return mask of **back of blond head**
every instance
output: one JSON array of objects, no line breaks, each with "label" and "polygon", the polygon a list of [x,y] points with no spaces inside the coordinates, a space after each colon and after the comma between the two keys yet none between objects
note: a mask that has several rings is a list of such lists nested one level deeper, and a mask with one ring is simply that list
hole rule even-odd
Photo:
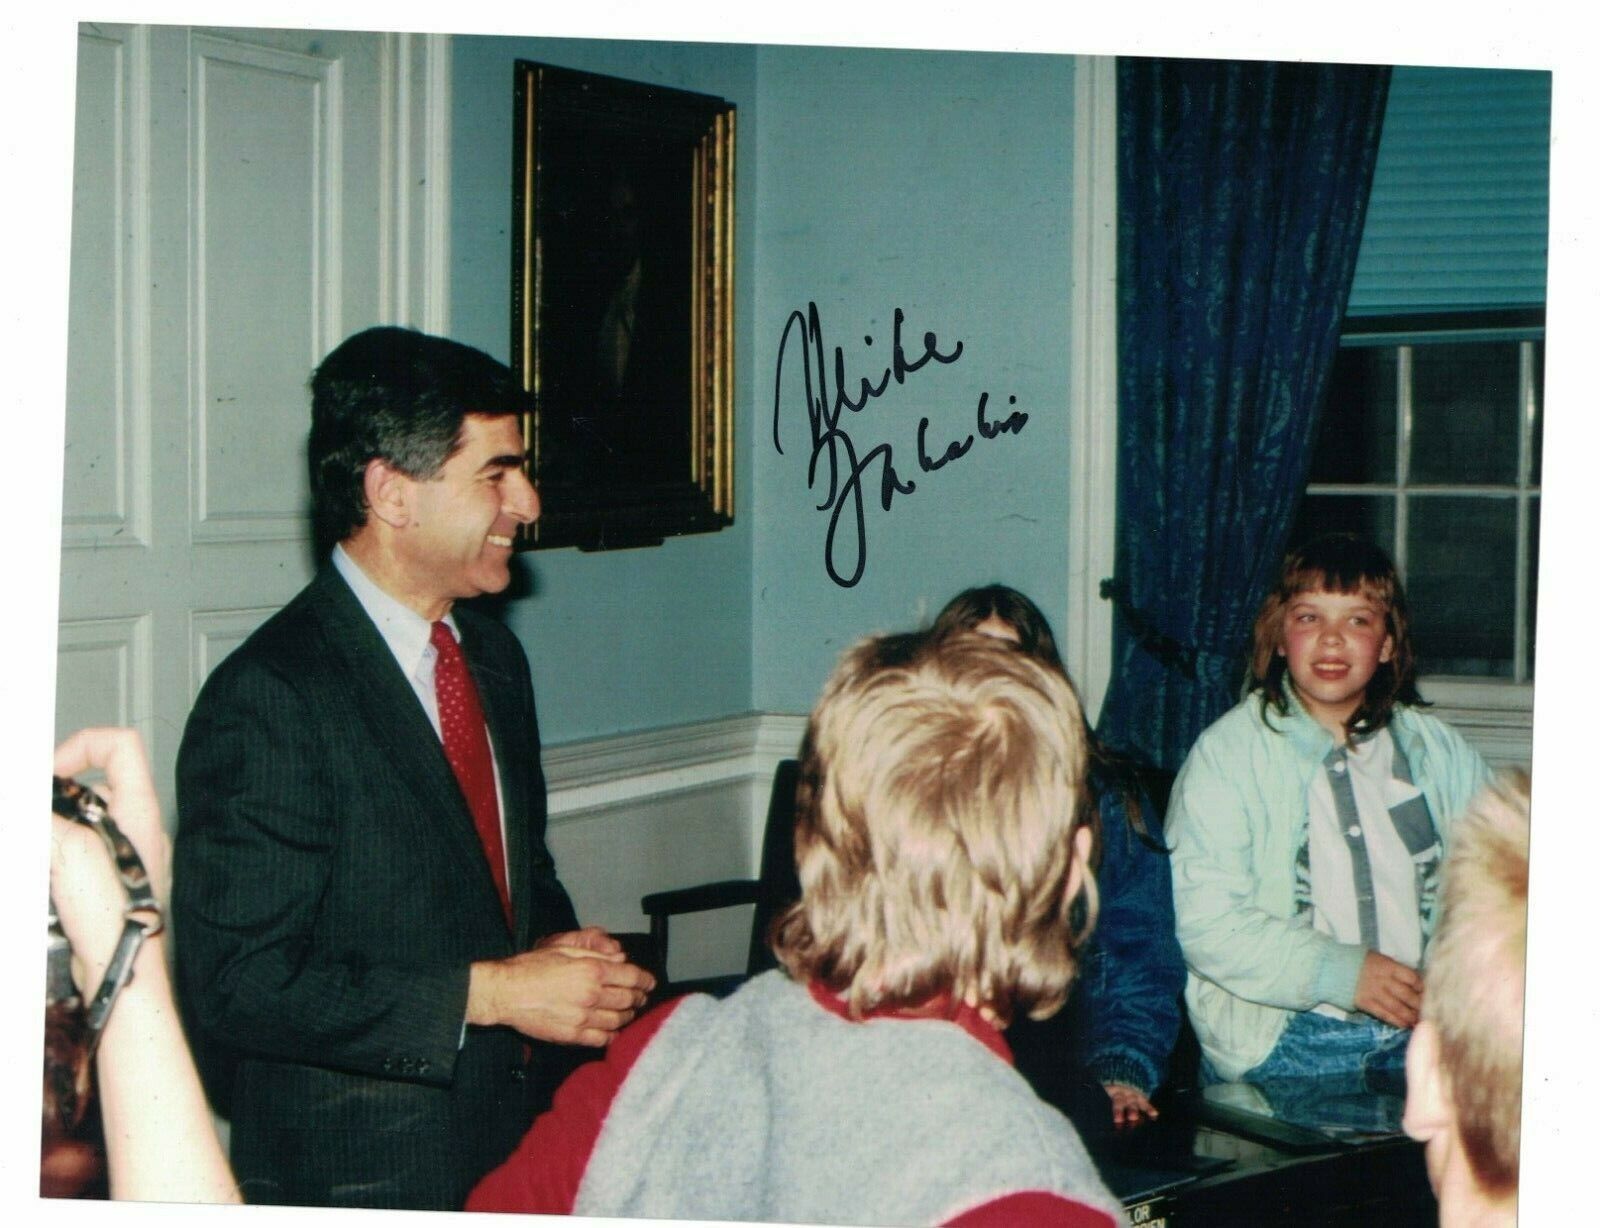
[{"label": "back of blond head", "polygon": [[1491,1193],[1504,1193],[1517,1187],[1519,1157],[1529,844],[1529,780],[1524,773],[1505,773],[1481,793],[1452,831],[1452,843],[1445,869],[1441,918],[1428,957],[1422,1014],[1439,1032],[1441,1065],[1447,1078],[1466,1155],[1480,1184]]},{"label": "back of blond head", "polygon": [[1005,1020],[1020,1012],[1043,1018],[1063,1003],[1094,911],[1093,883],[1087,880],[1086,924],[1074,931],[1067,892],[1075,829],[1081,824],[1086,732],[1077,699],[1065,678],[1003,642],[977,635],[905,635],[866,640],[845,653],[812,714],[805,741],[797,803],[796,856],[803,897],[774,928],[776,953],[797,980],[816,980],[845,997],[852,1013],[920,1004],[941,993],[991,1007]]}]

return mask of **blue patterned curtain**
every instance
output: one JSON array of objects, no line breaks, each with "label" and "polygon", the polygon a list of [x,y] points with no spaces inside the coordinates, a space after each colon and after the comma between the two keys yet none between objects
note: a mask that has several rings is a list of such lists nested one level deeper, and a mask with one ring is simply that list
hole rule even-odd
[{"label": "blue patterned curtain", "polygon": [[1097,732],[1110,744],[1174,771],[1200,732],[1238,699],[1255,609],[1273,578],[1300,494],[1355,266],[1390,74],[1382,67],[1123,58],[1118,65],[1119,458],[1116,575],[1101,590],[1117,604],[1111,681]]}]

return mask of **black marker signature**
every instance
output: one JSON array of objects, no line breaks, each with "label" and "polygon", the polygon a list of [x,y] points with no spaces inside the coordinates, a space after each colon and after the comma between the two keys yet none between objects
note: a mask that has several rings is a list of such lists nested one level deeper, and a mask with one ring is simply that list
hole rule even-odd
[{"label": "black marker signature", "polygon": [[[810,345],[804,373],[807,402],[814,450],[819,438],[819,423],[831,431],[836,428],[844,409],[860,412],[872,398],[883,395],[892,379],[896,385],[904,385],[906,375],[918,372],[931,360],[944,364],[954,363],[961,357],[964,346],[959,340],[949,355],[938,353],[936,333],[928,330],[923,337],[924,353],[914,361],[906,360],[901,334],[904,318],[902,309],[896,307],[893,314],[893,360],[875,386],[864,377],[860,381],[859,400],[852,401],[844,389],[847,382],[842,348],[834,347],[835,393],[831,410],[827,407],[827,379],[824,341],[818,308],[813,300],[805,313],[795,309],[788,317],[780,339],[774,403],[773,439],[776,449],[782,453],[778,427],[784,356],[795,325],[803,328]],[[872,345],[871,335],[864,337],[866,345]]]},{"label": "black marker signature", "polygon": [[[936,460],[928,456],[926,449],[926,433],[930,420],[924,416],[919,423],[917,437],[919,464],[924,472],[932,472],[942,468],[951,461],[963,458],[974,444],[974,436],[969,434],[963,439],[948,444],[943,455]],[[980,397],[977,412],[978,433],[985,439],[992,439],[1001,434],[1020,432],[1030,416],[1024,411],[1014,411],[1003,421],[992,423],[987,420],[986,411],[989,394],[985,391]],[[1015,404],[1016,398],[1012,396],[1009,403]]]},{"label": "black marker signature", "polygon": [[[859,414],[873,399],[884,395],[891,383],[898,385],[933,361],[945,366],[959,361],[965,346],[960,340],[949,353],[940,353],[935,332],[924,332],[922,354],[908,361],[902,341],[903,311],[897,307],[893,314],[893,354],[876,383],[862,376],[856,400],[849,395],[843,349],[834,347],[834,391],[830,405],[824,337],[817,304],[811,301],[806,312],[792,311],[787,319],[780,340],[774,391],[773,443],[780,455],[783,451],[780,434],[784,363],[790,339],[798,335],[805,354],[803,374],[812,448],[808,469],[808,488],[816,489],[820,465],[827,460],[827,488],[816,510],[831,511],[824,550],[825,566],[831,579],[843,588],[856,585],[864,572],[867,555],[863,477],[869,466],[882,459],[878,500],[887,512],[895,495],[915,493],[916,480],[902,480],[895,468],[891,444],[881,443],[859,456],[853,439],[840,423],[846,409]],[[966,455],[974,444],[973,435],[951,442],[936,460],[927,453],[926,436],[929,420],[924,416],[917,429],[917,459],[923,472],[933,472]],[[855,525],[854,568],[845,576],[836,563],[836,534],[847,504],[852,508]],[[1017,410],[1002,422],[990,423],[985,413],[988,394],[983,393],[977,409],[978,433],[985,439],[1022,429],[1029,415]]]}]

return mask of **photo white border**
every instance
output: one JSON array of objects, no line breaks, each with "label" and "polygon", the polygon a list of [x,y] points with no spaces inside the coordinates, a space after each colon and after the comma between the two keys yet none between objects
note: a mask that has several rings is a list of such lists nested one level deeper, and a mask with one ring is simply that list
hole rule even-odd
[{"label": "photo white border", "polygon": [[[1594,800],[1584,761],[1595,754],[1580,713],[1597,676],[1595,649],[1579,636],[1594,581],[1579,561],[1596,553],[1583,494],[1593,488],[1598,416],[1580,366],[1593,352],[1600,283],[1595,181],[1597,101],[1592,43],[1573,6],[1545,2],[1402,5],[1355,0],[1308,15],[1270,14],[1237,0],[1199,5],[1132,3],[1040,21],[1037,3],[863,5],[828,0],[756,13],[748,4],[676,4],[669,19],[647,2],[540,7],[537,30],[529,29],[523,6],[467,0],[445,6],[346,0],[190,5],[111,2],[93,11],[64,16],[24,3],[4,19],[6,222],[10,263],[5,317],[11,480],[0,485],[0,513],[15,534],[5,628],[11,651],[0,759],[0,814],[26,835],[3,865],[12,996],[26,1005],[6,1013],[14,1105],[28,1103],[39,1036],[36,987],[43,952],[33,945],[44,896],[43,764],[50,750],[60,509],[75,32],[78,18],[138,22],[661,39],[1465,65],[1554,70],[1545,458],[1535,785],[1523,1206],[1524,1219],[1589,1205],[1596,1090],[1591,1038],[1600,1032],[1600,994],[1591,950],[1576,943],[1593,930],[1583,909],[1596,892]],[[0,1201],[9,1208],[35,1198],[37,1143],[31,1114],[7,1112],[0,1138]],[[115,1222],[192,1222],[208,1208],[115,1209]],[[54,1203],[47,1211],[55,1223],[92,1222],[104,1207]],[[255,1208],[240,1216],[276,1216]]]}]

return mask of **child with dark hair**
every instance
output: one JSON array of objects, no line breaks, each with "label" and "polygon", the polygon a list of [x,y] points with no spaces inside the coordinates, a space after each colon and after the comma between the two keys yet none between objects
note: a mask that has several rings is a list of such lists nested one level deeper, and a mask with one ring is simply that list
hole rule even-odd
[{"label": "child with dark hair", "polygon": [[1435,919],[1439,869],[1452,825],[1490,774],[1482,758],[1449,725],[1419,711],[1407,603],[1394,565],[1381,549],[1352,535],[1332,533],[1291,551],[1255,622],[1250,694],[1198,738],[1175,782],[1167,823],[1179,938],[1189,970],[1187,1000],[1208,1081],[1399,1071],[1422,998],[1421,962]]},{"label": "child with dark hair", "polygon": [[[1163,1081],[1179,1030],[1184,964],[1175,937],[1167,850],[1159,837],[1159,820],[1129,761],[1115,754],[1086,730],[1088,803],[1100,830],[1100,856],[1096,875],[1100,898],[1099,920],[1071,998],[1065,1010],[1045,1022],[1018,1021],[1007,1033],[1020,1070],[1042,1097],[1066,1112],[1086,1135],[1158,1115],[1149,1098]],[[1033,601],[1013,588],[995,584],[964,590],[946,604],[931,626],[936,637],[970,630],[1012,642],[1025,653],[1067,678],[1049,623]]]}]

